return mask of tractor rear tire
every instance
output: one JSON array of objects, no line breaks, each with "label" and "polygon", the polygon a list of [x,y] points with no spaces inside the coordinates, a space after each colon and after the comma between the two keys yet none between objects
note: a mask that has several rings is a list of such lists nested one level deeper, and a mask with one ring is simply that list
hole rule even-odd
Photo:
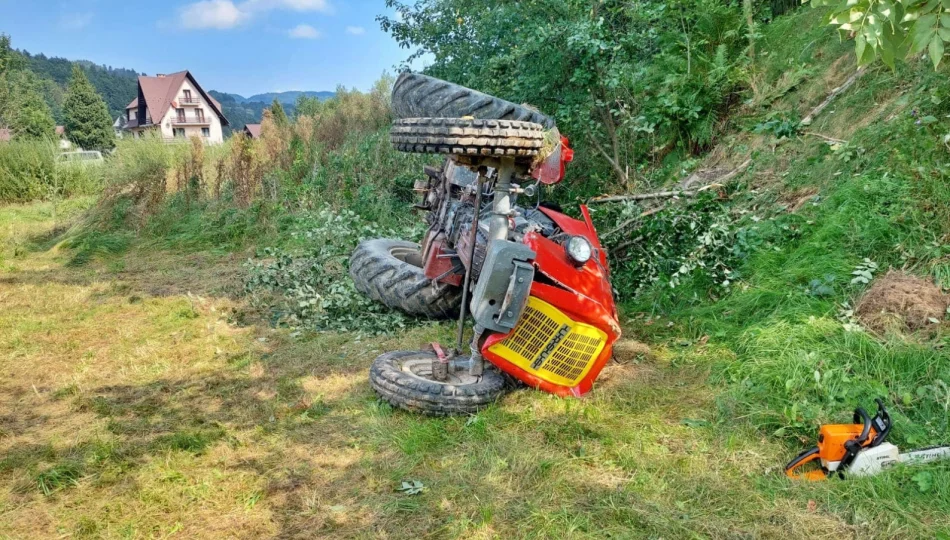
[{"label": "tractor rear tire", "polygon": [[410,315],[438,319],[450,319],[458,316],[461,303],[461,288],[442,283],[435,283],[425,275],[422,266],[421,249],[418,244],[397,240],[375,239],[362,242],[351,256],[349,272],[358,290],[371,299]]},{"label": "tractor rear tire", "polygon": [[507,378],[488,364],[480,377],[472,376],[466,371],[451,373],[447,381],[441,382],[431,378],[432,362],[437,359],[435,353],[428,351],[400,351],[383,354],[374,361],[370,371],[371,386],[380,397],[394,407],[409,411],[434,416],[467,415],[474,414],[496,402],[507,390]]},{"label": "tractor rear tire", "polygon": [[507,120],[485,120],[454,118],[409,118],[395,121],[391,131],[391,141],[396,149],[403,152],[476,156],[534,157],[540,152],[545,140],[544,127],[537,123]]},{"label": "tractor rear tire", "polygon": [[477,119],[526,121],[542,125],[548,129],[556,127],[553,119],[530,108],[507,101],[455,84],[417,73],[403,72],[393,86],[392,101],[393,112],[397,118],[418,118],[422,117],[441,118],[453,118],[472,117]]}]

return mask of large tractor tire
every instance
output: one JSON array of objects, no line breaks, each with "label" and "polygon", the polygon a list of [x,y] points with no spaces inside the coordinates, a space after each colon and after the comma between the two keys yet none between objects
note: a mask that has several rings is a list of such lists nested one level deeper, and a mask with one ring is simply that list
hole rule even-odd
[{"label": "large tractor tire", "polygon": [[350,274],[358,290],[370,298],[392,308],[400,310],[410,315],[439,319],[457,318],[461,303],[461,289],[451,285],[436,283],[426,277],[422,268],[421,248],[418,244],[397,240],[375,239],[362,242],[350,258]]},{"label": "large tractor tire", "polygon": [[495,402],[507,391],[506,378],[492,366],[487,366],[482,376],[471,376],[467,370],[450,373],[447,381],[442,382],[432,379],[432,363],[437,357],[432,351],[421,351],[409,352],[402,351],[383,354],[374,361],[370,373],[370,381],[373,389],[382,399],[394,406],[408,411],[436,416],[461,415],[474,414]]},{"label": "large tractor tire", "polygon": [[409,118],[395,121],[391,133],[391,141],[396,149],[404,152],[449,154],[454,155],[532,157],[540,153],[545,137],[544,127],[536,123],[508,120],[486,120],[455,118]]},{"label": "large tractor tire", "polygon": [[396,118],[451,118],[472,117],[477,119],[526,121],[539,124],[548,129],[556,127],[553,119],[525,106],[519,105],[458,85],[417,73],[403,72],[394,85],[392,96],[392,106]]}]

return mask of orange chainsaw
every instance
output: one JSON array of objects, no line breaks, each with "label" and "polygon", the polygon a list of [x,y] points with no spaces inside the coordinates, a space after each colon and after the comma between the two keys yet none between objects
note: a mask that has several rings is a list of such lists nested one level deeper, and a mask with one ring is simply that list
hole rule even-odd
[{"label": "orange chainsaw", "polygon": [[825,480],[836,473],[843,478],[845,472],[857,476],[871,476],[899,463],[920,464],[950,457],[950,447],[935,447],[901,454],[896,446],[885,441],[892,427],[891,419],[881,399],[875,399],[878,406],[877,414],[873,418],[862,408],[857,408],[854,414],[854,424],[824,425],[820,428],[817,446],[802,453],[789,462],[784,471],[789,478],[816,481]]}]

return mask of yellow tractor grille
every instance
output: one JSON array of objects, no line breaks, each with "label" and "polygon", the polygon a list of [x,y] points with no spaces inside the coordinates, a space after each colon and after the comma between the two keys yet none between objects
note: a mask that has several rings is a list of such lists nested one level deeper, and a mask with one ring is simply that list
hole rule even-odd
[{"label": "yellow tractor grille", "polygon": [[553,306],[535,297],[530,297],[523,314],[515,330],[504,340],[490,347],[490,351],[544,380],[563,386],[576,386],[586,375],[606,345],[607,335],[602,331],[592,326],[574,321]]}]

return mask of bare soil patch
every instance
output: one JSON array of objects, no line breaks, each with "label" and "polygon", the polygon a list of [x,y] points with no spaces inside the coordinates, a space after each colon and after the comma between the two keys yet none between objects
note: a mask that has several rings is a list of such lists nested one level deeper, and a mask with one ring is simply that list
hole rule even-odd
[{"label": "bare soil patch", "polygon": [[950,295],[945,294],[931,281],[901,272],[893,271],[875,282],[858,303],[855,310],[859,319],[864,326],[876,332],[883,333],[894,330],[915,332],[934,325],[934,320],[941,321],[945,319],[950,301]]},{"label": "bare soil patch", "polygon": [[653,358],[653,354],[651,348],[646,344],[635,340],[627,339],[622,339],[613,346],[614,358],[619,364],[626,364],[640,360],[649,360]]}]

